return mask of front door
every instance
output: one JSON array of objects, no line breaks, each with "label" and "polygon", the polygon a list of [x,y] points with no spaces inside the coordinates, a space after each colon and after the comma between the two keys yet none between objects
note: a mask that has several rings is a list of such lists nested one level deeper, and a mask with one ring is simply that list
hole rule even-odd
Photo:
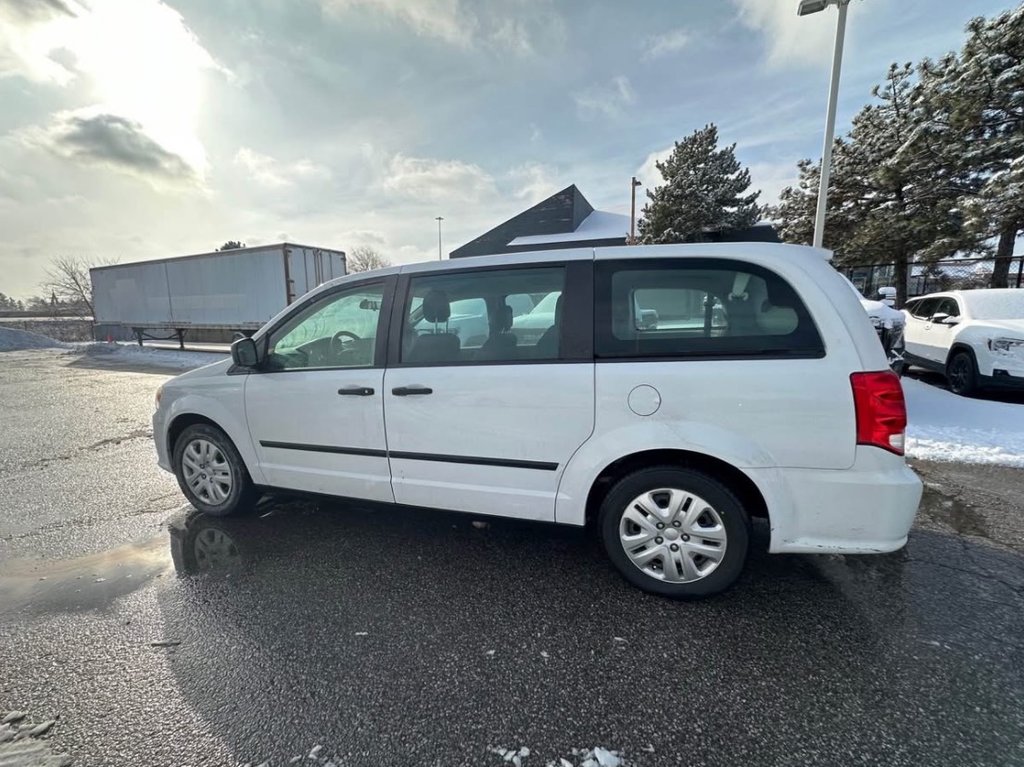
[{"label": "front door", "polygon": [[[594,365],[585,332],[592,332],[589,285],[566,295],[567,273],[589,274],[590,262],[430,273],[405,278],[398,292],[405,302],[393,325],[389,365],[385,377],[385,410],[394,494],[399,503],[537,520],[553,521],[557,485],[567,461],[592,433],[594,416]],[[545,327],[523,329],[514,322],[547,299],[547,305],[564,304],[566,309],[547,310]],[[452,308],[478,306],[485,326],[479,331]]]},{"label": "front door", "polygon": [[930,318],[939,302],[939,298],[923,298],[910,303],[907,307],[908,316],[904,331],[904,341],[906,353],[922,359],[928,359],[927,352],[927,343],[931,328]]},{"label": "front door", "polygon": [[266,359],[261,371],[248,375],[245,386],[245,405],[250,434],[265,477],[272,486],[319,493],[393,502],[384,430],[383,399],[384,326],[394,282],[393,278],[360,283],[325,293],[306,303],[267,335]]},{"label": "front door", "polygon": [[[926,333],[924,333],[924,347],[921,355],[933,362],[945,365],[952,341],[954,326],[947,321],[932,321],[930,315]],[[932,316],[938,314],[945,314],[949,318],[959,318],[960,310],[956,300],[950,297],[940,299],[932,310]]]}]

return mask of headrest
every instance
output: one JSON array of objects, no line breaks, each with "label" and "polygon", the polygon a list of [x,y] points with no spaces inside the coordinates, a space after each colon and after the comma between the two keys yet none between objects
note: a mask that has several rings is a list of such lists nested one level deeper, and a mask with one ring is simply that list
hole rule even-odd
[{"label": "headrest", "polygon": [[450,305],[446,292],[436,289],[431,289],[424,297],[422,306],[423,316],[426,321],[434,323],[445,322],[450,318]]},{"label": "headrest", "polygon": [[735,274],[733,285],[728,299],[735,301],[738,300],[745,300],[749,297],[746,291],[751,275],[747,273],[740,272]]}]

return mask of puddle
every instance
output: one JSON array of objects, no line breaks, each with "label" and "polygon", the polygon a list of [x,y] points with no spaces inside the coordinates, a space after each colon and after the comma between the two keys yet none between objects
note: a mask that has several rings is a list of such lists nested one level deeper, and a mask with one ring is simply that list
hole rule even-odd
[{"label": "puddle", "polygon": [[47,560],[31,559],[9,560],[0,567],[0,613],[22,609],[40,612],[67,612],[103,608],[116,599],[136,590],[169,568],[170,563],[165,534],[143,542],[121,546],[99,553],[66,560]]},{"label": "puddle", "polygon": [[990,537],[984,518],[977,510],[953,497],[944,494],[938,490],[931,483],[926,483],[924,489],[921,505],[920,512],[932,520],[950,527],[959,534],[970,536]]}]

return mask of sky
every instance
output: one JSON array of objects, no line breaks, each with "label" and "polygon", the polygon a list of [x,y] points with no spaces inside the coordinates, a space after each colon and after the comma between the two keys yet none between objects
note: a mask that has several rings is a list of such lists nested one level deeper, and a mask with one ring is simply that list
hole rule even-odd
[{"label": "sky", "polygon": [[[661,182],[653,163],[690,132],[712,121],[747,166],[766,204],[795,179],[798,159],[820,156],[836,11],[798,18],[793,0],[256,0],[0,0],[0,292],[22,299],[37,293],[49,258],[70,254],[94,263],[125,262],[211,251],[229,239],[253,245],[283,241],[343,249],[372,245],[395,264],[437,258],[437,216],[442,216],[443,250],[449,251],[573,182],[596,208],[628,214],[630,178],[635,173],[649,189]],[[852,0],[836,127],[843,132],[892,61],[916,61],[959,48],[967,20],[1011,7],[1011,0]]]}]

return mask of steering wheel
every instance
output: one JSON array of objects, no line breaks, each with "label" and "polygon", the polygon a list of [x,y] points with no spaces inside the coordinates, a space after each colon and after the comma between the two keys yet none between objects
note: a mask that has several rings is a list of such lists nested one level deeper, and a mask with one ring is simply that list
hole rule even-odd
[{"label": "steering wheel", "polygon": [[358,341],[362,339],[354,333],[345,330],[341,330],[336,332],[332,338],[330,345],[331,354],[335,356],[344,350],[344,347],[342,339],[346,337],[354,341]]}]

